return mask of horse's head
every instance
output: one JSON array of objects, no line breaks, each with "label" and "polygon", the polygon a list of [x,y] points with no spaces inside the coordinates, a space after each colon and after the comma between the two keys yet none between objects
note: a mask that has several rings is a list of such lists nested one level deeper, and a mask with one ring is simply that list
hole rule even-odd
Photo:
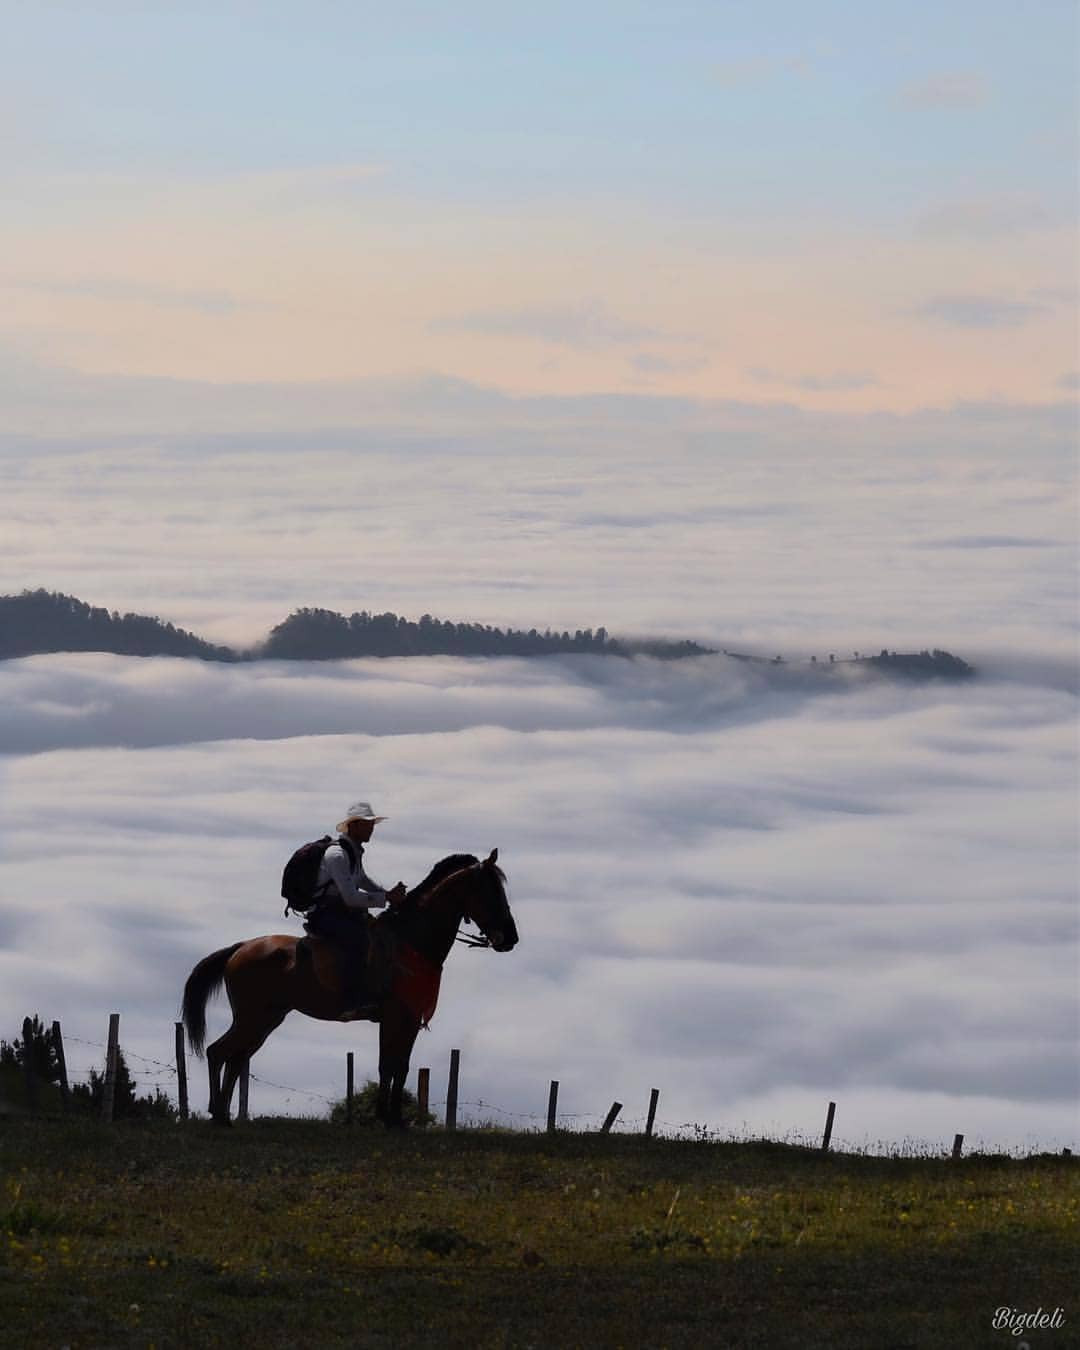
[{"label": "horse's head", "polygon": [[512,950],[519,940],[515,921],[510,910],[505,888],[506,877],[497,864],[498,850],[494,848],[489,856],[468,869],[473,883],[466,893],[462,917],[476,923],[494,950],[504,952]]}]

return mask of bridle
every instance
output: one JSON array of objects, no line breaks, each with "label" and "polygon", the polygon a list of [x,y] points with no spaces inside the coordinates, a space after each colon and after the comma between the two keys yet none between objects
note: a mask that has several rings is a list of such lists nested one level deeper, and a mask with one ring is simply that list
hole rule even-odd
[{"label": "bridle", "polygon": [[[490,939],[483,930],[478,919],[472,913],[463,910],[462,915],[463,922],[475,924],[480,931],[478,934],[465,934],[459,933],[455,935],[455,941],[471,948],[490,948],[492,944]],[[478,862],[468,870],[484,871],[487,865],[482,862]]]},{"label": "bridle", "polygon": [[[456,880],[462,879],[465,872],[482,874],[489,870],[494,870],[496,877],[486,877],[487,883],[498,887],[504,907],[508,910],[505,894],[495,878],[502,877],[502,873],[494,865],[494,857],[483,862],[476,860],[444,878],[431,890],[420,898],[414,912],[418,915],[423,915],[443,889]],[[471,948],[493,948],[493,942],[482,929],[479,919],[471,911],[472,905],[470,900],[469,907],[460,909],[461,920],[467,923],[472,923],[482,930],[477,934],[455,932],[454,941]]]}]

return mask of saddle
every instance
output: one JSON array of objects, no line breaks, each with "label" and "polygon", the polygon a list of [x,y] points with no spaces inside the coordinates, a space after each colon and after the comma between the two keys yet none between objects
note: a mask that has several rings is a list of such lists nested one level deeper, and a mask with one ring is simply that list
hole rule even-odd
[{"label": "saddle", "polygon": [[[365,984],[368,1003],[378,1005],[389,995],[394,981],[397,946],[397,938],[389,925],[369,924],[365,974]],[[296,963],[311,961],[317,982],[340,994],[344,993],[344,975],[348,954],[330,938],[310,933],[298,940],[296,947]],[[378,1008],[366,1015],[368,1020],[379,1021]]]}]

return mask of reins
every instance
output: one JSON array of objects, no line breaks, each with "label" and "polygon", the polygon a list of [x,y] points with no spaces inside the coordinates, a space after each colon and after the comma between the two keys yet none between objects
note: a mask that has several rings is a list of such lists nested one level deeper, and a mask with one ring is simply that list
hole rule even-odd
[{"label": "reins", "polygon": [[[426,918],[430,916],[431,905],[441,892],[459,879],[461,873],[470,870],[479,864],[469,864],[443,878],[428,891],[417,897],[413,913]],[[476,935],[455,933],[454,941],[471,948],[491,948],[491,941],[482,933]],[[462,919],[468,922],[477,922],[474,918],[462,912]]]},{"label": "reins", "polygon": [[472,948],[487,948],[491,946],[490,940],[482,933],[478,935],[457,933],[455,937],[455,941]]}]

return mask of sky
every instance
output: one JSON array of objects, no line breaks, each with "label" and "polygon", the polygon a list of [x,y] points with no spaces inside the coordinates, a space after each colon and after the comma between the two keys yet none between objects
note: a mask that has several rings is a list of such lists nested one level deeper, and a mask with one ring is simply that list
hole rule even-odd
[{"label": "sky", "polygon": [[[283,926],[276,896],[284,858],[360,797],[388,816],[371,859],[376,876],[416,882],[442,854],[500,848],[523,941],[513,954],[455,953],[437,1020],[416,1053],[435,1070],[460,1046],[467,1097],[526,1124],[559,1077],[567,1116],[586,1122],[621,1099],[631,1120],[658,1086],[666,1125],[812,1135],[835,1099],[838,1138],[949,1145],[956,1131],[1002,1148],[1068,1144],[1076,1138],[1077,832],[1077,9],[1073,3],[552,4],[546,6],[128,3],[11,6],[0,56],[0,159],[8,186],[0,234],[0,593],[45,586],[111,609],[157,614],[218,642],[253,643],[298,605],[631,635],[683,636],[787,661],[755,669],[718,655],[679,665],[597,658],[214,666],[62,654],[0,664],[0,1037],[31,1011],[62,1019],[85,1071],[115,1010],[131,1053],[165,1062],[184,975],[210,949]],[[321,1110],[340,1090],[345,1049],[375,1051],[372,1033],[291,1019],[260,1054],[255,1109]],[[976,663],[973,684],[920,688],[807,670],[810,656],[938,646]],[[75,854],[58,868],[41,854],[76,807]]]},{"label": "sky", "polygon": [[613,391],[857,411],[909,409],[991,399],[1024,405],[1060,401],[1075,384],[1076,7],[1064,0],[880,3],[665,4],[498,6],[291,4],[50,4],[12,7],[1,61],[8,201],[0,229],[1,336],[10,360],[53,372],[225,382],[370,381],[432,373],[518,395],[564,396]]}]

